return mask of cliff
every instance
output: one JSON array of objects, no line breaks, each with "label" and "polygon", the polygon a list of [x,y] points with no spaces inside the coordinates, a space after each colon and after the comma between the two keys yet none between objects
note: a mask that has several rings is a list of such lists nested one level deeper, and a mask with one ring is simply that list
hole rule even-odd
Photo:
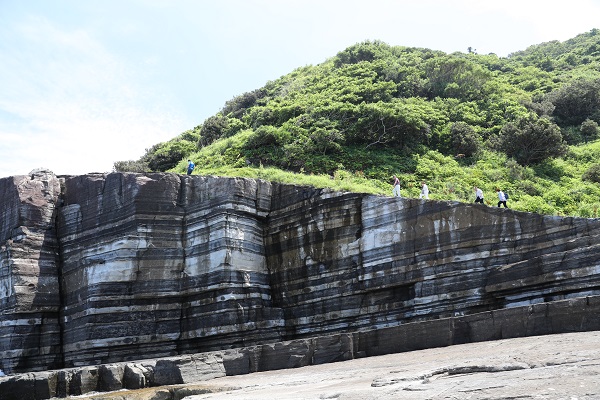
[{"label": "cliff", "polygon": [[[29,175],[0,179],[0,369],[10,374],[247,348],[271,343],[322,337],[336,338],[332,343],[320,345],[323,353],[334,343],[343,355],[322,357],[321,362],[435,346],[531,335],[600,329],[597,317],[600,288],[600,220],[546,216],[471,204],[385,197],[271,183],[259,180],[166,174],[100,174],[58,177],[49,171],[37,170]],[[289,360],[282,367],[298,365]]]}]

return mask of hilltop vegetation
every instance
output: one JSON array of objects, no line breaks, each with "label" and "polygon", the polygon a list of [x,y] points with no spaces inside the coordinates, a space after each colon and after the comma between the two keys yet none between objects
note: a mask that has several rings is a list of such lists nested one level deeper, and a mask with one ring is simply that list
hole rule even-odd
[{"label": "hilltop vegetation", "polygon": [[389,179],[394,173],[402,179],[404,196],[418,196],[420,180],[428,181],[432,199],[473,201],[473,185],[483,187],[488,204],[496,205],[495,186],[510,193],[509,207],[521,210],[551,214],[596,217],[600,203],[600,144],[598,140],[600,117],[600,30],[595,29],[564,42],[554,41],[533,46],[503,58],[492,54],[480,55],[473,52],[448,54],[428,49],[393,46],[377,41],[359,43],[346,49],[319,65],[302,67],[260,88],[233,98],[217,113],[198,126],[167,142],[154,145],[138,161],[115,162],[115,170],[184,172],[187,158],[191,158],[199,167],[194,173],[258,177],[279,181],[390,195]]}]

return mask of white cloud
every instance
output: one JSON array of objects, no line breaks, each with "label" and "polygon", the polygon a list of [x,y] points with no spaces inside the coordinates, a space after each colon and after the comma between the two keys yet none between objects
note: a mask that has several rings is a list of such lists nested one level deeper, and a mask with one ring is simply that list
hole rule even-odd
[{"label": "white cloud", "polygon": [[114,161],[139,158],[147,147],[173,137],[185,129],[182,121],[165,101],[136,83],[137,78],[132,72],[135,67],[124,64],[87,33],[80,30],[61,30],[42,17],[29,18],[14,31],[19,46],[0,48],[0,58],[7,61],[0,64],[0,113],[11,116],[9,122],[0,123],[0,138],[2,142],[0,153],[0,177],[27,173],[33,168],[46,167],[58,174],[76,174],[111,171]]},{"label": "white cloud", "polygon": [[532,29],[539,41],[528,37],[531,46],[542,42],[554,40],[564,41],[577,35],[598,27],[598,17],[600,13],[600,3],[596,0],[571,0],[566,3],[562,0],[507,0],[497,1],[463,0],[461,7],[486,18],[504,21],[504,30],[498,33],[510,38],[514,31],[518,32],[523,29]]}]

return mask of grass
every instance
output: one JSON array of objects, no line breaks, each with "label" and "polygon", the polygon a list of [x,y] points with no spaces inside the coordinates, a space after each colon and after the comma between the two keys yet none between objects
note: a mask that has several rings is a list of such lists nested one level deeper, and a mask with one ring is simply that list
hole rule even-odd
[{"label": "grass", "polygon": [[[600,140],[572,147],[564,158],[550,160],[535,166],[522,166],[498,153],[486,152],[477,160],[458,160],[435,151],[428,151],[423,154],[413,154],[401,160],[398,154],[381,151],[371,154],[373,163],[366,166],[369,155],[349,152],[351,159],[340,162],[340,168],[332,174],[311,174],[290,172],[279,168],[247,165],[240,150],[244,141],[244,134],[220,140],[189,156],[198,165],[194,174],[252,178],[288,184],[312,186],[318,188],[329,188],[333,190],[391,196],[391,174],[398,175],[402,183],[402,196],[416,199],[420,192],[420,181],[425,180],[429,187],[431,200],[450,200],[470,203],[474,201],[474,185],[483,189],[486,204],[493,206],[497,205],[496,187],[510,194],[508,205],[513,209],[550,215],[575,216],[594,218],[599,217],[600,203],[600,184],[582,180],[582,174],[600,159]],[[185,173],[186,163],[183,159],[171,172]],[[348,171],[345,166],[362,166],[362,171]]]}]

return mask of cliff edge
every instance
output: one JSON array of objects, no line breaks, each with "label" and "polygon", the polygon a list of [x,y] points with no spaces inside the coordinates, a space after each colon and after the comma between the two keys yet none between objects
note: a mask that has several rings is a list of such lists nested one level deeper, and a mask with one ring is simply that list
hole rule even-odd
[{"label": "cliff edge", "polygon": [[600,220],[546,216],[480,205],[346,193],[239,178],[120,173],[57,177],[51,171],[37,170],[28,175],[0,179],[0,369],[9,374],[106,364],[228,350],[319,337],[333,338],[330,344],[313,347],[308,361],[278,361],[282,367],[339,360],[453,344],[524,336],[600,329],[597,316],[600,287]]}]

